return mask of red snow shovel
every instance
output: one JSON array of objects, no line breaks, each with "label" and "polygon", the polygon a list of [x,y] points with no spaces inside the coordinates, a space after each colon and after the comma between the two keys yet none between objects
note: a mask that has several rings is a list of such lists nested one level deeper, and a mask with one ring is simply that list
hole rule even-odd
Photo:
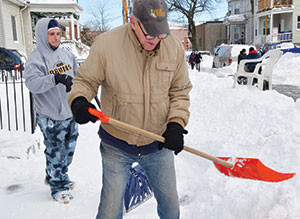
[{"label": "red snow shovel", "polygon": [[[269,168],[262,164],[261,160],[254,158],[237,158],[233,159],[230,157],[215,157],[211,155],[207,154],[186,146],[184,146],[184,150],[207,159],[213,161],[217,169],[222,173],[228,176],[264,181],[269,182],[280,182],[292,178],[296,173],[283,173],[277,172]],[[165,141],[164,137],[158,135],[153,133],[136,127],[109,117],[97,109],[89,108],[89,113],[99,118],[101,122],[107,123],[119,128],[139,134],[161,142]]]}]

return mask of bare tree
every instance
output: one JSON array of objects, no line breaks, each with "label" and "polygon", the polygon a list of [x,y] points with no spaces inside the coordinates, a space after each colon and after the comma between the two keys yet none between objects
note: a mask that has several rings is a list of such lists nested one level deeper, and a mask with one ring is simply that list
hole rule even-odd
[{"label": "bare tree", "polygon": [[110,22],[112,18],[110,18],[108,13],[107,4],[106,4],[101,1],[96,4],[98,5],[90,6],[89,9],[89,13],[90,19],[86,23],[85,25],[94,30],[101,31],[105,31],[109,30],[109,22]]},{"label": "bare tree", "polygon": [[222,1],[220,0],[165,0],[169,7],[169,11],[172,12],[172,11],[177,12],[181,14],[186,18],[188,22],[188,26],[189,38],[192,44],[193,49],[196,50],[197,46],[196,39],[196,31],[194,19],[196,15],[204,11],[211,12],[215,3],[218,3]]},{"label": "bare tree", "polygon": [[105,0],[99,0],[94,4],[89,6],[88,11],[87,9],[88,14],[86,15],[88,18],[86,22],[84,23],[84,27],[81,32],[81,36],[82,40],[85,44],[90,46],[94,41],[97,36],[109,30],[110,28],[110,22],[111,22],[118,18],[118,16],[116,17],[111,16],[112,12],[112,8],[111,8],[109,3],[113,3],[112,2],[108,2]]}]

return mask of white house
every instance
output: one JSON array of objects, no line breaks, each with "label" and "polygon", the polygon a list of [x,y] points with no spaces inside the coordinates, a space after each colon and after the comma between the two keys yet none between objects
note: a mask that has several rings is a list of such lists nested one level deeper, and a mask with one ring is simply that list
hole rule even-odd
[{"label": "white house", "polygon": [[254,40],[256,45],[261,45],[265,43],[289,42],[293,42],[295,44],[300,44],[300,0],[255,0],[255,20],[254,24],[255,28],[255,35]]},{"label": "white house", "polygon": [[253,43],[253,36],[254,38],[253,29],[253,23],[254,25],[253,16],[253,8],[250,0],[227,0],[228,4],[228,11],[224,19],[224,23],[226,24],[227,28],[227,35],[228,43],[233,43],[238,44],[236,43],[245,44],[249,44]]},{"label": "white house", "polygon": [[24,25],[23,21],[24,19],[24,14],[26,18],[26,14],[27,6],[24,0],[0,0],[0,47],[11,49],[16,49],[22,52],[26,52]]},{"label": "white house", "polygon": [[82,10],[82,9],[78,4],[76,0],[32,0],[28,1],[22,0],[0,0],[0,16],[1,20],[0,25],[0,46],[10,49],[16,49],[29,55],[35,47],[35,26],[38,20],[44,17],[52,17],[58,20],[62,31],[62,38],[61,45],[74,53],[77,58],[84,58],[88,55],[89,49],[88,47],[81,43],[80,36],[80,29],[79,16]]}]

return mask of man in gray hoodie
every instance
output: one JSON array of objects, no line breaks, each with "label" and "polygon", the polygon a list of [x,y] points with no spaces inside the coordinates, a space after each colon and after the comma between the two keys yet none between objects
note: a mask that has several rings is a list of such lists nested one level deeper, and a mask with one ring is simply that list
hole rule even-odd
[{"label": "man in gray hoodie", "polygon": [[36,26],[36,36],[37,48],[31,54],[28,59],[24,73],[25,83],[28,88],[33,95],[35,104],[37,122],[44,136],[44,143],[46,148],[44,152],[46,157],[46,172],[45,183],[50,185],[51,191],[51,195],[55,200],[67,204],[73,198],[69,191],[70,187],[70,182],[68,174],[68,167],[72,161],[78,135],[78,125],[74,120],[70,109],[67,100],[68,93],[71,89],[72,79],[75,75],[75,70],[77,66],[75,58],[73,54],[63,48],[59,48],[60,42],[60,27],[56,20],[49,18],[44,18],[39,20]]}]

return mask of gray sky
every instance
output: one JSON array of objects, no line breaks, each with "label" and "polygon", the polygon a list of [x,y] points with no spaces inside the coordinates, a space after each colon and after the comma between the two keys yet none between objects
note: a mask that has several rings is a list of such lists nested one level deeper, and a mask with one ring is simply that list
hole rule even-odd
[{"label": "gray sky", "polygon": [[[86,24],[90,18],[89,13],[92,9],[96,7],[99,2],[105,2],[105,6],[107,10],[108,15],[113,19],[109,23],[109,27],[112,28],[116,27],[123,24],[122,13],[122,0],[78,0],[78,4],[83,8],[83,12],[80,15],[80,20],[81,24]],[[203,13],[199,16],[195,18],[195,21],[208,21],[212,20],[216,18],[223,18],[225,15],[227,11],[227,4],[226,0],[222,0],[222,3],[216,5],[215,10],[211,12],[211,14],[207,13]],[[170,20],[177,15],[173,15]]]}]

